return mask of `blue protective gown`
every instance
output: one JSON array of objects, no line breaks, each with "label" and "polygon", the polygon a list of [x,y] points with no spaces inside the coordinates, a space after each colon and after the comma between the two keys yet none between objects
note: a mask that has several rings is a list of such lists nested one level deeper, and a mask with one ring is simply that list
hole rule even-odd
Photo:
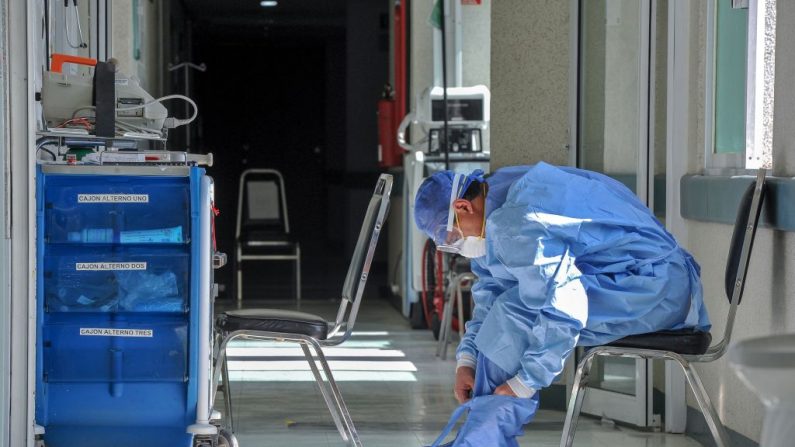
[{"label": "blue protective gown", "polygon": [[562,371],[565,361],[576,345],[589,346],[605,344],[628,335],[693,327],[707,332],[710,325],[703,301],[699,266],[629,189],[607,176],[588,171],[539,163],[533,166],[503,168],[487,178],[486,223],[487,255],[472,260],[472,271],[479,277],[472,290],[475,306],[472,319],[466,326],[466,334],[457,351],[459,361],[475,363],[480,353],[531,391],[549,386]]},{"label": "blue protective gown", "polygon": [[523,435],[523,426],[531,421],[538,407],[539,401],[537,394],[530,398],[520,398],[493,394],[494,390],[510,378],[509,374],[498,367],[480,354],[477,360],[476,378],[473,391],[473,398],[458,408],[453,414],[448,424],[431,447],[438,447],[453,429],[455,423],[465,411],[468,411],[467,421],[460,428],[454,440],[441,447],[468,447],[519,447],[516,437]]}]

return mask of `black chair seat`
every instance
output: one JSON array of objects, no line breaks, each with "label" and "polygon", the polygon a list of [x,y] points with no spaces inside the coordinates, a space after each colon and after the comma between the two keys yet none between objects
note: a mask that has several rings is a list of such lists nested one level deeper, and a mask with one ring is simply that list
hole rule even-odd
[{"label": "black chair seat", "polygon": [[711,341],[711,334],[708,332],[697,331],[693,329],[683,329],[681,330],[670,330],[644,334],[633,335],[615,341],[608,344],[609,346],[670,351],[680,354],[689,355],[700,355],[706,353]]},{"label": "black chair seat", "polygon": [[250,231],[241,235],[241,242],[248,246],[289,246],[294,244],[295,242],[289,235],[282,232],[274,231]]},{"label": "black chair seat", "polygon": [[289,310],[269,309],[244,309],[228,311],[220,315],[217,322],[219,329],[225,332],[232,332],[241,330],[264,331],[306,335],[320,340],[326,339],[328,332],[328,324],[326,320],[319,316],[311,314]]}]

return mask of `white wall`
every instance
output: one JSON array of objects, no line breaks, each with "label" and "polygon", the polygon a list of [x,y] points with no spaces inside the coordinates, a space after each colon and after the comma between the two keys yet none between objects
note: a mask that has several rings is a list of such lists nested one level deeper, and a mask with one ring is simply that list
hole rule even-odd
[{"label": "white wall", "polygon": [[491,20],[492,0],[482,0],[481,5],[462,5],[462,24],[464,54],[463,81],[464,86],[481,85],[491,86]]},{"label": "white wall", "polygon": [[[481,5],[462,5],[463,65],[462,73],[464,86],[483,84],[490,88],[492,72],[491,52],[492,42],[491,27],[492,17],[492,0],[482,0]],[[431,86],[434,78],[433,55],[433,29],[428,21],[435,0],[419,0],[411,2],[409,62],[410,94],[410,110],[416,107],[416,97],[425,89]],[[451,52],[453,45],[448,41]],[[452,72],[453,68],[448,66],[448,71]]]},{"label": "white wall", "polygon": [[[743,302],[738,311],[733,341],[779,333],[795,332],[795,305],[791,298],[795,291],[795,233],[761,229],[757,234]],[[795,95],[790,86],[795,70],[795,2],[778,0],[778,9],[774,138],[774,175],[787,177],[795,175],[795,160],[792,155],[792,148],[795,143],[795,129],[792,125],[795,107]],[[701,264],[706,303],[713,323],[713,338],[722,336],[728,305],[723,286],[725,265],[732,228],[728,225],[686,221],[687,237],[685,244]],[[723,359],[713,363],[697,367],[722,420],[730,428],[758,442],[762,425],[763,407],[750,390],[738,380],[727,364]],[[693,124],[687,149],[689,173],[700,173],[704,166],[704,77],[706,38],[706,2],[692,2],[691,7],[691,71],[690,75],[691,101],[689,122]],[[693,398],[689,395],[687,404],[698,407]]]},{"label": "white wall", "polygon": [[604,107],[602,112],[604,121],[604,148],[610,148],[603,151],[604,161],[604,172],[619,174],[633,174],[637,172],[637,159],[638,133],[626,130],[638,128],[639,119],[638,94],[640,57],[640,28],[638,20],[626,20],[639,15],[640,4],[634,0],[622,0],[618,2],[607,2],[606,9],[604,83]]},{"label": "white wall", "polygon": [[[10,402],[10,390],[11,368],[10,362],[11,350],[11,287],[10,236],[6,230],[10,224],[10,217],[3,211],[2,216],[3,232],[0,238],[0,402]],[[8,114],[8,80],[9,76],[7,60],[8,48],[7,33],[1,33],[0,38],[0,166],[6,166],[9,159],[10,127],[10,122]],[[3,405],[0,409],[0,433],[8,433],[10,405]],[[7,24],[7,10],[6,6],[0,6],[0,23],[5,28]],[[0,184],[6,185],[7,169],[1,169],[0,174]],[[6,210],[6,194],[1,194],[0,199],[0,209]],[[0,436],[0,447],[8,446],[7,436]]]},{"label": "white wall", "polygon": [[[795,267],[790,259],[795,259],[795,239],[792,234],[768,230],[760,230],[757,234],[743,302],[738,311],[733,338],[734,342],[753,337],[795,331],[795,305],[788,302],[795,291],[795,282],[792,278]],[[711,224],[691,221],[688,225],[689,237],[687,246],[701,264],[706,303],[713,325],[713,337],[718,338],[722,335],[729,306],[723,289],[724,269],[732,228],[728,225]],[[739,381],[724,359],[697,367],[706,388],[723,422],[730,428],[758,442],[762,423],[763,407],[751,391]],[[698,407],[691,394],[688,399],[689,406]]]},{"label": "white wall", "polygon": [[35,136],[34,82],[41,77],[30,74],[29,68],[44,65],[43,53],[36,53],[35,49],[44,47],[37,42],[38,32],[28,33],[28,26],[40,25],[43,14],[43,3],[20,0],[4,1],[2,7],[8,12],[7,22],[2,24],[3,32],[7,32],[8,44],[7,51],[1,56],[8,65],[8,102],[4,105],[10,118],[7,140],[3,142],[4,155],[10,159],[10,163],[4,167],[14,174],[3,187],[3,194],[11,198],[11,208],[6,210],[11,223],[10,242],[11,253],[2,253],[11,261],[10,304],[10,328],[3,326],[2,330],[10,330],[10,371],[3,371],[3,385],[8,387],[10,397],[1,401],[10,409],[8,429],[0,429],[0,445],[24,446],[32,428],[31,424],[33,405],[29,369],[34,365],[30,347],[32,322],[31,315],[35,315],[32,284],[32,277],[35,271],[35,257],[31,257],[31,235],[35,230],[35,202],[31,201],[34,182],[34,156],[31,150]]},{"label": "white wall", "polygon": [[410,15],[409,64],[409,109],[416,109],[416,96],[433,83],[433,33],[428,21],[433,5],[431,0],[411,1]]},{"label": "white wall", "polygon": [[556,164],[568,164],[568,154],[565,146],[568,142],[569,2],[562,0],[497,0],[492,5],[491,61],[492,103],[491,131],[492,169],[514,164],[530,164],[542,160]]},{"label": "white wall", "polygon": [[[112,2],[112,55],[118,62],[118,69],[128,75],[138,77],[141,82],[141,86],[151,94],[158,96],[162,93],[159,89],[163,68],[160,58],[158,47],[159,42],[158,29],[159,18],[158,13],[158,5],[154,2],[143,0],[137,2],[141,11],[134,11],[132,0]],[[139,22],[140,50],[139,60],[134,57],[134,46],[135,30],[133,26],[133,14],[140,14]]]}]

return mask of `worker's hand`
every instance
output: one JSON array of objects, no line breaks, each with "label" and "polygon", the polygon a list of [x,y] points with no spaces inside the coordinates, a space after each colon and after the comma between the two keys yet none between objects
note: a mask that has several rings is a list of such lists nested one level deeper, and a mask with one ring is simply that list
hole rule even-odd
[{"label": "worker's hand", "polygon": [[500,395],[513,397],[517,397],[516,395],[510,386],[506,383],[496,388],[493,394],[496,395]]},{"label": "worker's hand", "polygon": [[456,378],[454,390],[455,396],[459,403],[462,404],[470,400],[470,396],[474,386],[475,376],[475,372],[473,368],[463,366],[456,369]]}]

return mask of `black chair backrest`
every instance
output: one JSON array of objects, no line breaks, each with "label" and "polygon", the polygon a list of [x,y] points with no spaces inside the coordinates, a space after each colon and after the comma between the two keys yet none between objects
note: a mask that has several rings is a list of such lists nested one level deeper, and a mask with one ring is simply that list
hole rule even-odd
[{"label": "black chair backrest", "polygon": [[[741,199],[735,223],[725,271],[725,291],[730,304],[736,295],[738,305],[741,300],[750,258],[764,198],[765,190],[765,170],[760,168],[756,181],[748,186]],[[746,251],[742,250],[746,245]]]},{"label": "black chair backrest", "polygon": [[367,208],[364,219],[344,282],[341,296],[342,300],[331,336],[335,335],[343,326],[346,330],[346,335],[343,339],[349,336],[356,318],[361,301],[377,243],[388,213],[393,179],[390,174],[381,174]]},{"label": "black chair backrest", "polygon": [[254,231],[271,231],[289,233],[289,226],[285,198],[283,178],[279,172],[271,169],[252,169],[244,172],[241,177],[238,206],[238,232]]}]

